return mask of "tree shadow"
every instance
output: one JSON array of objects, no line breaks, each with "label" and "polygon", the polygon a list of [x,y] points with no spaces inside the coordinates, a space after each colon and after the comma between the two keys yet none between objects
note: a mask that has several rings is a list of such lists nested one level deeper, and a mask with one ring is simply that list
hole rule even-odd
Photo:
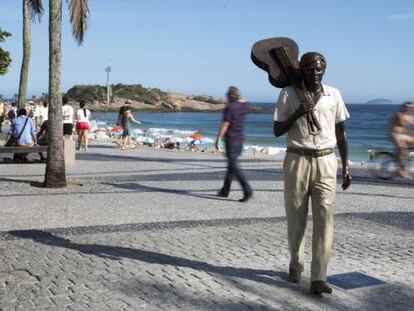
[{"label": "tree shadow", "polygon": [[[225,157],[216,157],[205,155],[204,158],[185,157],[180,157],[174,158],[175,154],[171,153],[171,157],[147,157],[132,155],[123,155],[109,154],[95,153],[90,152],[86,153],[77,153],[75,158],[79,160],[90,161],[119,161],[117,160],[126,161],[152,162],[173,163],[209,163],[226,162]],[[243,158],[238,161],[244,163],[260,163],[279,162],[273,159],[255,159]],[[196,155],[203,155],[203,153],[200,153]]]},{"label": "tree shadow", "polygon": [[[123,189],[130,190],[145,192],[158,192],[165,193],[182,195],[187,196],[204,199],[216,200],[221,201],[237,201],[227,198],[223,198],[216,195],[203,194],[199,194],[190,190],[171,189],[161,188],[159,187],[142,185],[137,182],[131,183],[106,183],[104,184]],[[200,191],[205,191],[204,189]],[[210,191],[212,190],[207,190]]]},{"label": "tree shadow", "polygon": [[8,182],[24,184],[28,184],[33,187],[40,188],[44,188],[44,183],[42,182],[37,181],[23,180],[19,179],[15,179],[0,177],[0,182]]},{"label": "tree shadow", "polygon": [[[136,260],[150,264],[168,265],[177,267],[188,268],[198,271],[216,274],[229,277],[236,277],[266,284],[274,285],[278,282],[272,277],[276,277],[284,280],[288,280],[288,274],[284,272],[269,270],[265,270],[246,268],[238,268],[227,266],[218,266],[202,261],[188,259],[152,251],[136,249],[118,246],[114,246],[95,244],[87,244],[75,243],[65,238],[53,234],[47,231],[39,230],[18,230],[8,232],[11,236],[22,239],[29,239],[45,245],[64,248],[99,257],[104,259],[115,260],[127,259]],[[289,287],[289,288],[294,286],[284,281],[280,286]]]},{"label": "tree shadow", "polygon": [[[207,262],[174,256],[153,251],[106,245],[74,243],[68,239],[53,234],[47,231],[35,230],[26,230],[22,231],[10,231],[9,234],[20,239],[28,239],[44,245],[63,248],[98,257],[103,259],[116,261],[124,259],[134,260],[149,264],[153,264],[190,269],[211,274],[229,282],[229,285],[222,284],[222,286],[235,286],[238,290],[251,293],[261,297],[266,304],[265,305],[260,301],[252,301],[248,298],[244,299],[236,298],[231,302],[220,299],[220,295],[216,295],[211,307],[208,301],[203,302],[201,296],[188,295],[179,288],[167,286],[163,283],[127,282],[118,282],[118,290],[129,296],[135,294],[137,285],[142,293],[146,291],[151,293],[150,303],[158,303],[152,299],[157,299],[159,304],[174,302],[179,304],[183,303],[189,307],[201,306],[200,303],[208,305],[209,310],[226,311],[243,309],[245,306],[260,310],[278,310],[268,306],[273,304],[286,306],[285,310],[295,310],[295,304],[291,305],[290,298],[303,298],[308,305],[319,306],[324,309],[339,310],[349,310],[355,303],[367,310],[376,310],[383,307],[388,307],[393,310],[405,310],[413,301],[412,288],[403,284],[388,284],[381,286],[367,288],[357,292],[349,292],[350,296],[342,294],[338,297],[344,298],[349,297],[352,301],[338,299],[337,295],[320,297],[313,296],[303,284],[294,284],[289,282],[287,273],[280,271],[214,265]],[[275,287],[279,289],[285,289],[292,292],[286,299],[272,296],[272,292]],[[165,293],[175,291],[168,300],[164,298]],[[258,284],[250,284],[243,281],[252,281]],[[263,287],[267,284],[271,287]]]},{"label": "tree shadow", "polygon": [[[225,174],[224,170],[216,171],[213,170],[209,171],[176,172],[174,172],[151,174],[134,174],[132,173],[128,175],[102,177],[101,180],[109,180],[109,182],[120,182],[149,181],[212,181],[214,180],[222,182]],[[283,179],[282,173],[273,169],[265,170],[244,168],[243,171],[249,181],[282,181]]]}]

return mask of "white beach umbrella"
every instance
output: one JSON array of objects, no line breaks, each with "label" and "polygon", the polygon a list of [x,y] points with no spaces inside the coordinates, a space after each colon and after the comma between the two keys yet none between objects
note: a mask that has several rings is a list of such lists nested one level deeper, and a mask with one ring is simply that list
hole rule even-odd
[{"label": "white beach umbrella", "polygon": [[138,136],[136,139],[137,142],[139,142],[152,144],[156,141],[152,138],[147,136]]},{"label": "white beach umbrella", "polygon": [[191,144],[198,145],[202,143],[200,139],[194,139],[189,143]]},{"label": "white beach umbrella", "polygon": [[133,129],[132,132],[133,134],[138,135],[142,135],[144,132],[140,129]]}]

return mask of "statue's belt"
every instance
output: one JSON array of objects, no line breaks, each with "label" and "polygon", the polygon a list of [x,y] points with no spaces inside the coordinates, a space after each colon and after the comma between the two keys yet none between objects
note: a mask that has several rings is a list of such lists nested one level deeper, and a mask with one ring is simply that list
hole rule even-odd
[{"label": "statue's belt", "polygon": [[311,149],[304,149],[291,147],[287,147],[287,152],[289,152],[297,154],[301,156],[307,156],[315,158],[325,156],[333,153],[334,152],[333,148],[319,149],[321,150]]}]

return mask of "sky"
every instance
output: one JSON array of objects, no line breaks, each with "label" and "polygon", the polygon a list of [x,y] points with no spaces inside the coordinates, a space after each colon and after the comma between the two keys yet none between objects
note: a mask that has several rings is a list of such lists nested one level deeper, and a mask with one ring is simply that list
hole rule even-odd
[{"label": "sky", "polygon": [[[62,92],[77,84],[106,84],[105,67],[111,65],[110,83],[136,84],[193,95],[203,94],[223,97],[229,85],[239,86],[243,97],[256,102],[275,102],[280,90],[270,85],[266,73],[254,65],[250,58],[251,47],[256,41],[273,37],[290,37],[299,44],[300,55],[308,51],[319,51],[327,58],[327,69],[323,83],[339,88],[347,103],[361,103],[377,98],[384,98],[399,102],[413,99],[413,83],[414,63],[412,59],[414,52],[414,1],[406,0],[313,0],[207,0],[90,0],[90,20],[84,43],[79,47],[71,35],[67,3],[63,0],[62,65]],[[0,0],[0,27],[14,35],[1,46],[12,53],[13,62],[8,74],[0,78],[0,95],[9,96],[17,94],[22,54],[22,25],[21,0]],[[32,50],[28,89],[28,97],[48,91],[48,0],[43,0],[46,11],[40,23],[32,23]]]}]

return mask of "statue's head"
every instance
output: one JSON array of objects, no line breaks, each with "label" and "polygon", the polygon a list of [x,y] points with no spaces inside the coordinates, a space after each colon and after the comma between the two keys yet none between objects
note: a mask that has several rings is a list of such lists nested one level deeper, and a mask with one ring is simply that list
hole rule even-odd
[{"label": "statue's head", "polygon": [[309,52],[304,54],[301,58],[300,63],[300,69],[303,75],[304,80],[307,85],[311,85],[320,84],[322,81],[323,76],[325,72],[326,66],[326,61],[325,57],[321,54],[316,52]]}]

